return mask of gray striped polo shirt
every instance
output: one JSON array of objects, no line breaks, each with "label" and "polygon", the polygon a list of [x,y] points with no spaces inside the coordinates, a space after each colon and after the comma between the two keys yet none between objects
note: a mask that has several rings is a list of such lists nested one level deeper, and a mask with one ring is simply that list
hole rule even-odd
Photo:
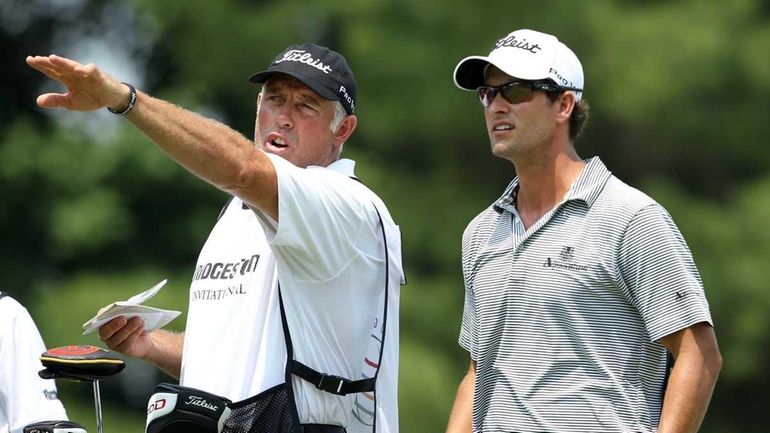
[{"label": "gray striped polo shirt", "polygon": [[477,364],[473,409],[473,432],[591,432],[655,432],[659,420],[667,354],[658,339],[699,322],[712,323],[701,280],[686,243],[667,211],[645,194],[618,180],[597,157],[590,159],[562,201],[526,231],[514,206],[519,179],[514,179],[500,199],[472,220],[463,234],[462,263],[466,293],[459,343]]}]

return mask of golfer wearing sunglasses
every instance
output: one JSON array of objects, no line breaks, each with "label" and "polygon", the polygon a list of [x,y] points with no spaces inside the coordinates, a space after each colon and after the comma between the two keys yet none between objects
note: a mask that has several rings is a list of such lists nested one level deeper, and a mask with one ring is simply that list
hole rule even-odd
[{"label": "golfer wearing sunglasses", "polygon": [[574,53],[554,36],[530,30],[516,30],[498,41],[488,56],[469,56],[458,63],[453,76],[458,88],[475,91],[480,99],[493,155],[511,162],[517,175],[497,200],[470,222],[463,235],[462,260],[465,288],[465,301],[459,343],[471,355],[470,369],[461,382],[447,432],[696,432],[703,419],[722,363],[702,282],[687,245],[668,212],[648,196],[614,177],[598,157],[583,160],[573,146],[588,118],[582,65]]}]

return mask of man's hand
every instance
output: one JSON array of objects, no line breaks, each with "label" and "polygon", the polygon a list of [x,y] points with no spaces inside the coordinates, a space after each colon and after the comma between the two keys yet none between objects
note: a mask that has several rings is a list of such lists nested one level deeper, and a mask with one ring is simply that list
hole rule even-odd
[{"label": "man's hand", "polygon": [[149,333],[145,332],[143,320],[139,317],[135,317],[129,320],[122,316],[109,321],[99,329],[99,337],[110,349],[128,356],[138,358],[154,364],[173,377],[179,378],[181,370],[181,363],[184,339],[184,334],[162,330],[156,330]]},{"label": "man's hand", "polygon": [[63,94],[57,93],[49,93],[41,95],[37,98],[37,104],[44,108],[63,108],[76,111],[91,111],[107,107],[120,111],[128,105],[130,94],[129,87],[113,78],[99,69],[93,64],[84,65],[69,59],[54,55],[48,56],[29,56],[25,59],[28,65],[64,85],[68,92]]},{"label": "man's hand", "polygon": [[110,321],[104,325],[98,330],[100,338],[110,349],[131,357],[145,359],[153,350],[154,342],[149,333],[144,332],[144,323],[141,318],[135,317],[128,320],[125,317],[121,316]]}]

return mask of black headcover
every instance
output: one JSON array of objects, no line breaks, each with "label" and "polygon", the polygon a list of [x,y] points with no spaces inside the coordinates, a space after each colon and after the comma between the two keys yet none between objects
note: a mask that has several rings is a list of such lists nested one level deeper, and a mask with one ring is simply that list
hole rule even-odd
[{"label": "black headcover", "polygon": [[155,387],[154,393],[148,402],[146,433],[221,433],[225,421],[229,418],[231,411],[227,405],[232,401],[222,397],[192,388],[165,383],[161,383]]},{"label": "black headcover", "polygon": [[67,379],[79,381],[90,381],[99,380],[118,373],[125,367],[124,361],[107,350],[96,346],[81,345],[77,346],[66,346],[49,349],[39,357],[45,369],[38,373],[42,379]]},{"label": "black headcover", "polygon": [[74,422],[68,421],[43,421],[25,426],[22,433],[86,433],[86,430],[80,425]]}]

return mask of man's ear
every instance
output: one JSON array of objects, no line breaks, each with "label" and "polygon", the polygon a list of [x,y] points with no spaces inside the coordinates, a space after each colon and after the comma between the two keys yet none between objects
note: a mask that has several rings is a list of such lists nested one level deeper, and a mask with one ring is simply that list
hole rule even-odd
[{"label": "man's ear", "polygon": [[345,142],[347,141],[354,131],[357,125],[357,117],[354,115],[347,115],[343,120],[337,129],[334,133],[335,143],[341,146]]},{"label": "man's ear", "polygon": [[559,121],[564,121],[568,122],[575,107],[577,103],[576,95],[572,91],[567,91],[562,93],[557,101],[558,107],[557,117]]}]

